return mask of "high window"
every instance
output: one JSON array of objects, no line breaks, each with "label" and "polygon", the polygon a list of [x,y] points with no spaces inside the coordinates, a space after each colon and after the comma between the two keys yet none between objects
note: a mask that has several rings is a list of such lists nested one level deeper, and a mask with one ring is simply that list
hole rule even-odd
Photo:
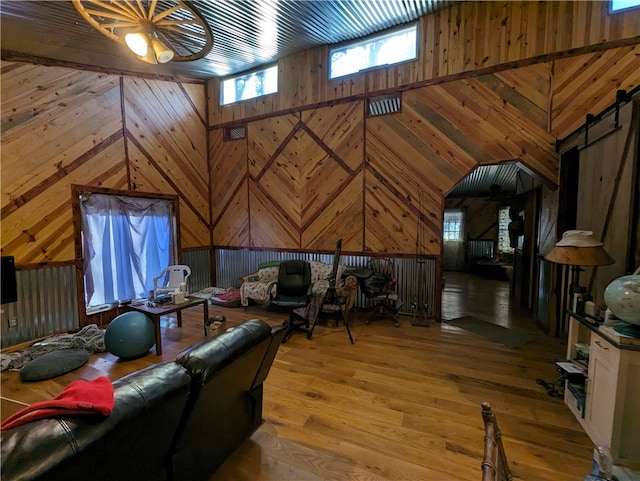
[{"label": "high window", "polygon": [[463,241],[463,222],[464,218],[462,210],[447,210],[444,214],[443,237],[443,241]]},{"label": "high window", "polygon": [[417,23],[412,26],[345,45],[330,50],[329,56],[330,62],[329,78],[331,79],[355,73],[372,68],[385,66],[417,59]]},{"label": "high window", "polygon": [[82,226],[82,250],[84,265],[85,302],[88,309],[119,301],[144,298],[148,297],[153,289],[153,279],[166,266],[175,263],[176,255],[174,199],[135,197],[89,192],[81,192],[79,197]]},{"label": "high window", "polygon": [[276,65],[271,67],[255,71],[251,73],[226,79],[222,82],[221,93],[221,104],[225,105],[278,92],[278,67]]},{"label": "high window", "polygon": [[622,10],[630,9],[631,8],[640,7],[640,0],[611,0],[610,4],[610,8],[611,12],[616,12]]}]

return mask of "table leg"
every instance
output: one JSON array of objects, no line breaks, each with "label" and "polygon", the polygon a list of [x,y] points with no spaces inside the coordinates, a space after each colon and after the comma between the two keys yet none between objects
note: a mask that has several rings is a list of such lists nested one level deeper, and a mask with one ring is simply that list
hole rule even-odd
[{"label": "table leg", "polygon": [[205,301],[203,304],[204,325],[204,335],[206,336],[208,335],[207,330],[207,322],[209,318],[208,299],[205,299]]},{"label": "table leg", "polygon": [[155,333],[156,349],[156,353],[158,356],[162,355],[162,345],[160,325],[160,316],[151,316],[155,326]]},{"label": "table leg", "polygon": [[177,314],[177,319],[178,327],[182,327],[182,317],[181,310],[179,310],[175,313]]}]

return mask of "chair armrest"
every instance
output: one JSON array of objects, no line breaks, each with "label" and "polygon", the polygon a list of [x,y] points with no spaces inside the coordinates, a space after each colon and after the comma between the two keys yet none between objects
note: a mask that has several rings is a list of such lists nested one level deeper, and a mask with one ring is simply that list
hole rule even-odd
[{"label": "chair armrest", "polygon": [[270,298],[274,297],[272,295],[272,290],[274,286],[277,286],[277,282],[270,282],[267,288],[267,294]]}]

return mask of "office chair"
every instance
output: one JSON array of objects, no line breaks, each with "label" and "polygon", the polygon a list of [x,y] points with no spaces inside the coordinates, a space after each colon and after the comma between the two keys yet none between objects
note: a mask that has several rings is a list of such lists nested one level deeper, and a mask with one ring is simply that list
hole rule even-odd
[{"label": "office chair", "polygon": [[[367,279],[365,279],[363,289],[366,298],[373,303],[378,317],[384,317],[386,311],[391,312],[395,327],[399,327],[399,309],[401,305],[397,291],[397,272],[395,262],[389,258],[373,258],[367,263],[367,268],[372,270],[373,274]],[[372,321],[367,317],[364,324],[368,324]]]},{"label": "office chair", "polygon": [[[270,297],[270,306],[277,310],[289,312],[289,317],[284,323],[287,329],[281,343],[285,343],[294,332],[301,332],[306,334],[308,339],[311,337],[307,315],[302,318],[293,311],[300,308],[308,308],[311,298],[312,291],[311,272],[311,267],[309,261],[297,260],[287,260],[280,263],[277,283],[270,285],[267,292]],[[272,294],[273,286],[277,286],[275,295]]]}]

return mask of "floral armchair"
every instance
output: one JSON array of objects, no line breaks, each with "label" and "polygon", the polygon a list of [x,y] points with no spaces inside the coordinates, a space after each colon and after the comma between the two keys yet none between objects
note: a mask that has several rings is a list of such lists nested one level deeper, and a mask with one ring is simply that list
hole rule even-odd
[{"label": "floral armchair", "polygon": [[[269,286],[277,282],[278,277],[279,267],[270,263],[260,265],[256,273],[243,277],[243,282],[240,289],[241,304],[248,307],[250,299],[258,303],[268,304],[270,298],[268,294]],[[311,322],[316,318],[321,305],[329,285],[329,277],[332,275],[333,265],[315,261],[310,261],[311,269],[311,276],[313,285],[311,302],[307,312],[297,313]],[[343,271],[343,266],[339,264],[336,278],[340,281]]]}]

